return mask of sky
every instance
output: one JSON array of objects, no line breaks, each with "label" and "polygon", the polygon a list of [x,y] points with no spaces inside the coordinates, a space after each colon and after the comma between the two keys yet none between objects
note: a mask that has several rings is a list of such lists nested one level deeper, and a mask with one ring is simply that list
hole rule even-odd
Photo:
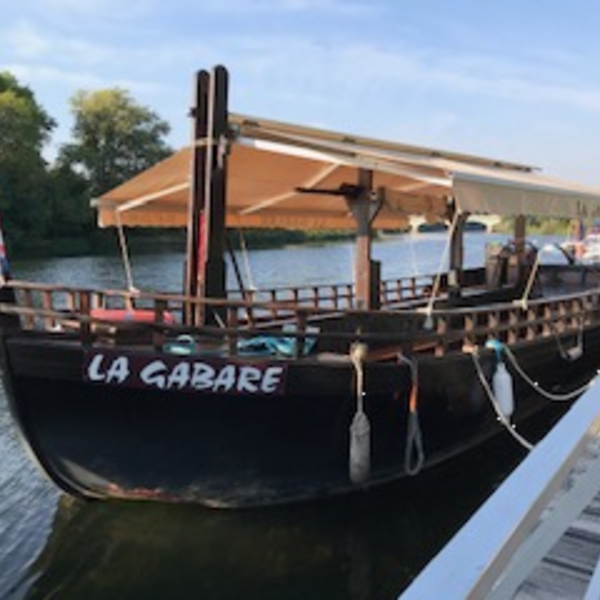
[{"label": "sky", "polygon": [[534,165],[551,175],[600,187],[600,2],[593,0],[250,0],[0,0],[0,70],[8,70],[33,91],[37,100],[59,124],[46,154],[51,157],[59,145],[69,140],[73,123],[68,102],[76,91],[119,87],[128,91],[137,102],[153,110],[173,127],[168,141],[175,149],[189,143],[190,129],[188,118],[194,72],[222,63],[230,70],[230,109],[238,113]]}]

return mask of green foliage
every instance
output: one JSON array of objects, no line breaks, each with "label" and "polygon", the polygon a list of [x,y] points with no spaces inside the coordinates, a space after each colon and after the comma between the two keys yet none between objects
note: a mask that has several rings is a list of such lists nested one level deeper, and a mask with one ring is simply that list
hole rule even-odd
[{"label": "green foliage", "polygon": [[2,138],[0,148],[0,161],[14,161],[26,159],[35,161],[40,159],[40,154],[56,123],[37,103],[33,94],[30,89],[19,84],[14,76],[7,72],[0,72],[0,131],[2,131]]},{"label": "green foliage", "polygon": [[[559,218],[549,218],[527,217],[527,230],[530,235],[565,235],[568,233],[571,220]],[[512,234],[514,229],[514,218],[504,217],[494,228],[494,232]]]},{"label": "green foliage", "polygon": [[37,102],[33,92],[8,72],[0,72],[0,211],[8,244],[20,253],[68,251],[89,251],[94,240],[103,241],[94,232],[95,213],[90,208],[90,199],[128,179],[168,155],[170,150],[163,140],[170,130],[170,126],[150,110],[137,104],[125,91],[117,89],[76,93],[70,102],[75,120],[72,141],[60,149],[56,164],[49,166],[41,155],[57,124]]},{"label": "green foliage", "polygon": [[116,88],[92,92],[79,90],[71,100],[71,107],[75,120],[73,131],[74,141],[62,148],[59,162],[64,165],[69,165],[84,176],[88,182],[90,197],[96,197],[128,179],[169,155],[171,151],[162,138],[170,132],[170,126],[149,109],[136,103],[126,91]]},{"label": "green foliage", "polygon": [[49,172],[52,189],[52,195],[50,199],[50,208],[53,220],[52,231],[52,237],[57,238],[83,235],[94,228],[94,215],[89,205],[89,189],[88,184],[84,177],[73,170],[70,166],[58,162]]},{"label": "green foliage", "polygon": [[49,218],[47,200],[51,187],[42,153],[44,144],[48,141],[55,124],[53,120],[36,101],[30,89],[19,84],[14,76],[6,72],[0,72],[0,164],[0,208],[8,233],[9,241],[26,243],[26,236],[43,235],[45,226]]}]

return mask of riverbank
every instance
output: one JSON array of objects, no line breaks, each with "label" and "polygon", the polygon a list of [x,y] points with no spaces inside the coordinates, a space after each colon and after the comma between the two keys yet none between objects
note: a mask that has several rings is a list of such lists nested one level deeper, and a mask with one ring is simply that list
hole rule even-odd
[{"label": "riverbank", "polygon": [[[8,254],[19,258],[70,257],[113,254],[119,246],[117,230],[111,228],[92,231],[89,235],[78,237],[65,237],[50,239],[31,238],[9,241]],[[276,230],[252,230],[243,233],[237,230],[230,230],[229,238],[232,249],[275,249],[291,245],[345,241],[353,238],[353,233],[345,231],[320,231]],[[154,252],[159,248],[166,251],[183,249],[185,245],[185,229],[164,230],[148,229],[134,229],[126,231],[127,244],[131,251],[143,253],[149,251]]]},{"label": "riverbank", "polygon": [[[84,236],[55,238],[51,239],[29,238],[15,241],[9,239],[8,255],[23,258],[58,257],[70,257],[113,254],[119,247],[118,234],[114,228],[93,230]],[[229,230],[229,238],[231,246],[234,250],[247,249],[276,249],[291,245],[328,243],[351,240],[354,236],[352,232],[335,230],[315,231],[275,229],[271,230]],[[165,250],[179,250],[185,248],[185,229],[131,229],[126,231],[127,243],[131,251],[138,253],[153,252],[159,248]],[[570,222],[566,220],[546,219],[544,220],[532,220],[528,225],[529,234],[535,236],[545,235],[568,236]],[[490,232],[512,235],[513,229],[512,220],[503,220]],[[382,239],[394,235],[410,234],[410,231],[377,232],[375,238]]]}]

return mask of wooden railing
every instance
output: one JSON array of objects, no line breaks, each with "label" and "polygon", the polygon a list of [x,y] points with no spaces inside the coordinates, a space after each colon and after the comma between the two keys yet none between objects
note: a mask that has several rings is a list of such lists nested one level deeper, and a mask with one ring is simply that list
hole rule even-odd
[{"label": "wooden railing", "polygon": [[[253,302],[269,303],[273,305],[288,303],[298,306],[335,309],[354,309],[355,291],[354,285],[350,283],[342,284],[320,284],[301,286],[277,287],[268,289],[236,291],[229,295],[238,300],[244,299]],[[434,283],[434,276],[410,276],[396,279],[382,280],[379,286],[379,302],[383,307],[409,301],[413,301],[425,298],[430,293]],[[445,276],[443,280],[445,288]]]},{"label": "wooden railing", "polygon": [[[508,302],[482,305],[486,294],[478,289],[480,301],[469,307],[427,310],[425,292],[428,280],[408,279],[387,288],[388,307],[380,311],[362,311],[346,308],[340,303],[341,293],[331,293],[336,286],[317,288],[312,299],[302,295],[307,288],[299,288],[296,296],[288,299],[282,291],[269,292],[269,301],[193,299],[184,295],[85,289],[18,282],[10,282],[18,300],[14,305],[5,303],[0,306],[0,314],[18,315],[22,329],[53,332],[80,337],[87,344],[110,340],[115,344],[151,335],[147,342],[159,348],[165,339],[188,333],[221,343],[228,352],[236,354],[239,339],[262,335],[277,335],[299,340],[298,350],[301,354],[303,340],[310,336],[317,340],[319,350],[345,352],[353,341],[364,340],[382,360],[401,348],[403,352],[431,353],[440,357],[451,351],[464,351],[482,345],[492,337],[508,344],[544,337],[573,335],[599,321],[600,299],[598,289],[579,294],[554,298],[541,298],[527,302]],[[99,316],[98,309],[132,309],[152,311],[152,323],[142,323],[109,317],[109,312]],[[188,306],[199,304],[208,317],[208,324],[195,328],[185,325],[183,317]]]},{"label": "wooden railing", "polygon": [[451,350],[461,349],[465,350],[483,345],[492,338],[507,344],[547,337],[577,334],[584,328],[598,322],[600,307],[600,292],[596,290],[584,294],[570,295],[554,298],[542,298],[527,302],[517,300],[507,303],[471,308],[440,311],[432,311],[432,319],[435,329],[435,354],[441,356]]}]

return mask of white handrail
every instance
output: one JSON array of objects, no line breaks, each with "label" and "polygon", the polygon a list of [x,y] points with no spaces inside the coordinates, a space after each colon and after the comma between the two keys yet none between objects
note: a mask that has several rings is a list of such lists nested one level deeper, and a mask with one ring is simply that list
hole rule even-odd
[{"label": "white handrail", "polygon": [[467,523],[400,596],[400,600],[422,600],[426,598],[443,598],[447,600],[503,599],[512,598],[519,586],[577,516],[600,490],[600,387],[596,386],[582,396]]}]

